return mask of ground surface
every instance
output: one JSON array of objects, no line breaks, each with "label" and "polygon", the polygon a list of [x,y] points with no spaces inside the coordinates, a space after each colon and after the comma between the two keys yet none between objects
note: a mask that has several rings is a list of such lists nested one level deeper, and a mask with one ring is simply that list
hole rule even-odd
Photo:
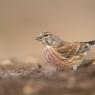
[{"label": "ground surface", "polygon": [[34,65],[32,64],[15,64],[17,65],[12,64],[8,64],[6,65],[1,65],[0,68],[0,95],[95,95],[95,66],[93,65],[88,66],[90,67],[82,68],[78,69],[80,70],[74,71],[70,71],[66,72],[60,71],[53,71],[51,68],[39,65],[32,66]]}]

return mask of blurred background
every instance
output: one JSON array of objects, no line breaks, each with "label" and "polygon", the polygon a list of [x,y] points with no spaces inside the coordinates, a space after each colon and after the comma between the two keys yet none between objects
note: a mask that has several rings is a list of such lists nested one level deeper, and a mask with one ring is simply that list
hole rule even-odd
[{"label": "blurred background", "polygon": [[34,58],[40,58],[42,57],[43,45],[35,40],[35,36],[39,34],[41,32],[46,31],[54,33],[60,36],[63,40],[70,41],[84,41],[95,40],[95,0],[0,0],[0,59],[13,58],[22,58],[28,57],[32,56]]}]

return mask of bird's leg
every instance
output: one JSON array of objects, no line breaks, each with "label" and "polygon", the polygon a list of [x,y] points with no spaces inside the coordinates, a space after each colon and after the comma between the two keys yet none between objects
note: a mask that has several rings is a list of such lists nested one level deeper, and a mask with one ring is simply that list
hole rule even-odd
[{"label": "bird's leg", "polygon": [[77,70],[78,70],[78,68],[84,67],[88,67],[89,65],[94,64],[95,60],[82,60],[84,61],[76,65],[72,65],[74,66],[72,67],[74,71]]},{"label": "bird's leg", "polygon": [[73,65],[73,69],[75,72],[78,68],[78,65]]},{"label": "bird's leg", "polygon": [[82,65],[84,64],[80,63],[76,65],[73,65],[72,69],[75,71],[79,69],[81,66],[82,68]]},{"label": "bird's leg", "polygon": [[76,69],[77,71],[78,69],[79,68],[84,64],[84,61],[80,61],[78,64],[74,64],[72,68],[75,72]]}]

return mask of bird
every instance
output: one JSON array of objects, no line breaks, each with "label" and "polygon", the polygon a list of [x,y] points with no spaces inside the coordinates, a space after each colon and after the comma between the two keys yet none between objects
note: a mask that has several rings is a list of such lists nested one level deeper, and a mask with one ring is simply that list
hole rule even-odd
[{"label": "bird", "polygon": [[84,62],[85,58],[88,53],[88,52],[91,48],[91,47],[95,45],[95,40],[84,42],[70,42],[62,40],[61,38],[54,34],[50,32],[42,32],[36,36],[36,40],[37,40],[43,43],[44,47],[44,54],[46,61],[47,59],[47,63],[48,63],[53,67],[57,69],[55,70],[68,70],[72,69],[73,70],[77,70],[79,66],[80,67]]}]

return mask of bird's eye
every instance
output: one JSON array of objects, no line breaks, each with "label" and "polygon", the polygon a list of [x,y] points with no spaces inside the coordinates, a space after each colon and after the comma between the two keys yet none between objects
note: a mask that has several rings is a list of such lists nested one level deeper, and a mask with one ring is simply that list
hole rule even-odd
[{"label": "bird's eye", "polygon": [[88,48],[88,46],[85,46],[85,48]]},{"label": "bird's eye", "polygon": [[85,48],[89,48],[89,45],[86,45]]},{"label": "bird's eye", "polygon": [[48,34],[47,34],[45,35],[44,36],[44,37],[48,37]]}]

